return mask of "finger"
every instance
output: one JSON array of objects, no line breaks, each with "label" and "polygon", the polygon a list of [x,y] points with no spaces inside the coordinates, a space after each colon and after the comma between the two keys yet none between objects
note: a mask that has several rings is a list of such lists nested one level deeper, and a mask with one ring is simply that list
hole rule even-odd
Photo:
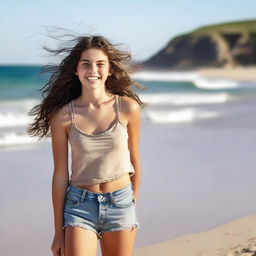
[{"label": "finger", "polygon": [[60,256],[60,249],[56,250],[53,252],[53,254],[55,256]]},{"label": "finger", "polygon": [[65,252],[64,247],[61,247],[61,256],[65,256]]}]

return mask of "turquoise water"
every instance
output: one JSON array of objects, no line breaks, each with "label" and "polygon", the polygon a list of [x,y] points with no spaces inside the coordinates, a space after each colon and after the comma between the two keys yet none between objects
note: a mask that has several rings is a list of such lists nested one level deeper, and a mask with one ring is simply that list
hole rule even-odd
[{"label": "turquoise water", "polygon": [[18,99],[35,97],[36,98],[40,98],[40,94],[36,91],[40,88],[47,79],[47,75],[43,74],[40,74],[40,66],[0,66],[0,100],[7,99]]}]

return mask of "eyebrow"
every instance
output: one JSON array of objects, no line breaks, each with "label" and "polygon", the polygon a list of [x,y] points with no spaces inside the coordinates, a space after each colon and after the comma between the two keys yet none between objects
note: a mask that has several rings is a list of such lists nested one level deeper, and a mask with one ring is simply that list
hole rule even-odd
[{"label": "eyebrow", "polygon": [[[80,61],[90,62],[90,60],[86,59],[81,59]],[[98,62],[108,62],[105,60],[97,60],[99,61],[95,61]]]}]

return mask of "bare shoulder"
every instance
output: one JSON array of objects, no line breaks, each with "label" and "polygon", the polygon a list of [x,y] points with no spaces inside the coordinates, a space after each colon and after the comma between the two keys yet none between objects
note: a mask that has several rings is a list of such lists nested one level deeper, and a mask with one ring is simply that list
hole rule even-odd
[{"label": "bare shoulder", "polygon": [[71,119],[70,114],[69,108],[68,104],[65,104],[58,110],[53,114],[51,119],[50,122],[52,128],[56,127],[57,128],[61,127],[65,129],[66,131],[66,129],[69,125]]},{"label": "bare shoulder", "polygon": [[128,115],[135,111],[135,112],[140,110],[140,106],[137,102],[137,101],[127,96],[121,96],[121,101],[122,111],[126,114]]},{"label": "bare shoulder", "polygon": [[121,117],[123,117],[123,123],[125,123],[128,128],[135,125],[139,123],[140,117],[140,106],[137,101],[127,96],[122,96],[121,99]]}]

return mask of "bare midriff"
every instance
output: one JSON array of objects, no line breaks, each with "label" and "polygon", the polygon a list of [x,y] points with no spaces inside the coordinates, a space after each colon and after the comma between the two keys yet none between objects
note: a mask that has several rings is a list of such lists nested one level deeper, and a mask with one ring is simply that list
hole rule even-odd
[{"label": "bare midriff", "polygon": [[131,181],[129,173],[126,174],[115,180],[109,182],[94,184],[90,185],[78,186],[77,187],[93,192],[98,193],[106,193],[113,192],[113,191],[121,189],[127,186],[131,183]]}]

